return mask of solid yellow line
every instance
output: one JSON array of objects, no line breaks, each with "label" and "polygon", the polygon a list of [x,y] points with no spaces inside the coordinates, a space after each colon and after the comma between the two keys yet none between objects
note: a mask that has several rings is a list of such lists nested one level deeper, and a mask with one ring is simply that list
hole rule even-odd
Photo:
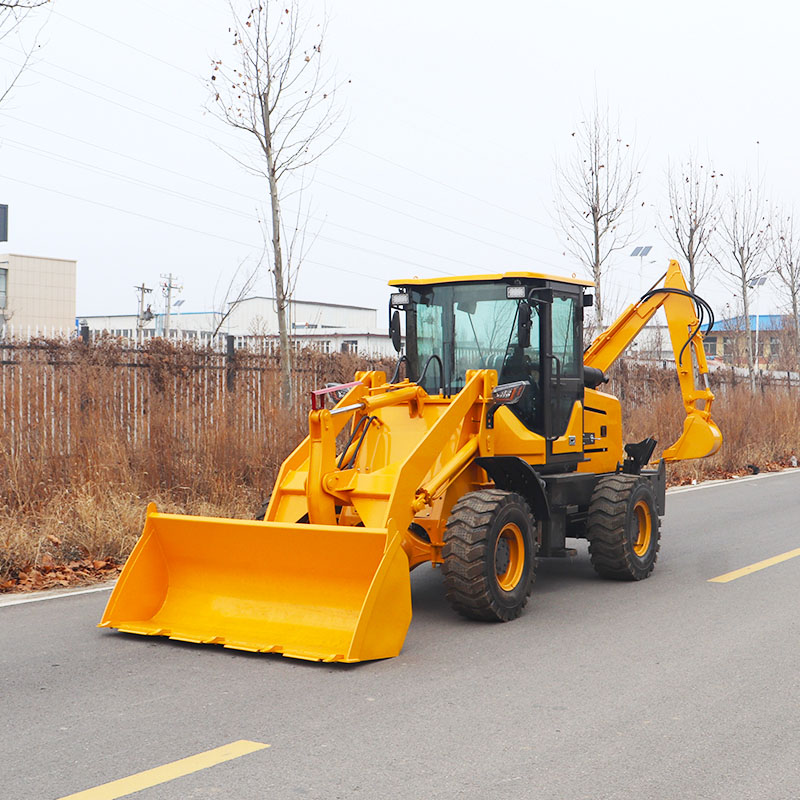
[{"label": "solid yellow line", "polygon": [[86,790],[63,797],[58,800],[114,800],[134,793],[213,766],[268,747],[271,745],[244,740],[240,740],[205,752],[182,759]]},{"label": "solid yellow line", "polygon": [[753,564],[740,569],[719,576],[711,579],[707,582],[727,583],[741,577],[771,566],[777,564],[795,557],[800,556],[800,547],[793,550]]}]

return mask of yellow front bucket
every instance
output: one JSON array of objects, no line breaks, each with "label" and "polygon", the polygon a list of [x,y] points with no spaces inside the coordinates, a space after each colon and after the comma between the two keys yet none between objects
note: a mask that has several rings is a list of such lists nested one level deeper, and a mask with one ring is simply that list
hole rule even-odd
[{"label": "yellow front bucket", "polygon": [[131,555],[110,598],[99,626],[137,634],[160,635],[183,641],[220,644],[235,649],[273,653],[310,660],[354,662],[399,655],[411,618],[409,566],[398,536],[390,537],[386,529],[237,520],[162,514],[151,503],[142,536]]}]

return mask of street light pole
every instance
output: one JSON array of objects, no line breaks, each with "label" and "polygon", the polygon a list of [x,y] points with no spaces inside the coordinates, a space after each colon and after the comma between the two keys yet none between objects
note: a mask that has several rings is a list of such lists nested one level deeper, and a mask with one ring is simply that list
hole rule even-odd
[{"label": "street light pole", "polygon": [[755,360],[756,372],[760,371],[759,360],[759,335],[760,325],[759,302],[759,295],[757,289],[765,284],[767,280],[767,276],[762,276],[751,279],[748,283],[748,287],[753,289],[756,321],[755,334]]},{"label": "street light pole", "polygon": [[643,275],[643,259],[649,254],[652,249],[652,246],[638,246],[631,252],[630,257],[638,257],[640,260],[639,276],[640,284],[641,286]]}]

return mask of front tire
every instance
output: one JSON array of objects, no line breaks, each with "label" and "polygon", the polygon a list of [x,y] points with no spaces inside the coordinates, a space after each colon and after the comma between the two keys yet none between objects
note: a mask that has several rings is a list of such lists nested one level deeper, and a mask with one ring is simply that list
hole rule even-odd
[{"label": "front tire", "polygon": [[526,501],[518,494],[496,489],[469,492],[457,502],[453,508],[444,533],[443,572],[447,600],[458,613],[472,619],[504,622],[518,617],[527,603],[535,578],[536,548],[533,519]]},{"label": "front tire", "polygon": [[591,562],[594,568],[602,577],[618,580],[641,580],[649,577],[654,568],[660,546],[660,527],[653,490],[649,481],[630,475],[612,475],[601,479],[596,485],[589,508],[587,535]]}]

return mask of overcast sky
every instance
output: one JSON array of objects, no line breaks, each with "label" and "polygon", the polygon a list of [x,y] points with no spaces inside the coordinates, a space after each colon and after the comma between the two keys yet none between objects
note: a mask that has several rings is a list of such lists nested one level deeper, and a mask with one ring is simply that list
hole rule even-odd
[{"label": "overcast sky", "polygon": [[[770,196],[791,204],[798,181],[797,34],[800,12],[793,4],[772,2],[517,2],[328,0],[327,62],[343,88],[339,98],[349,122],[339,143],[318,162],[309,193],[315,242],[302,269],[296,296],[305,299],[385,308],[389,278],[528,269],[559,274],[584,274],[560,242],[552,217],[556,158],[569,155],[573,131],[597,97],[618,117],[624,136],[634,142],[643,166],[637,238],[616,257],[608,279],[619,302],[633,299],[664,271],[672,250],[655,228],[666,201],[665,171],[668,158],[682,160],[691,148],[729,178],[760,169]],[[208,114],[210,60],[229,51],[228,12],[222,0],[55,0],[26,26],[25,41],[42,22],[36,59],[0,111],[0,203],[10,204],[9,252],[78,260],[78,314],[135,313],[135,283],[157,288],[163,273],[173,272],[183,286],[184,311],[208,310],[219,302],[218,282],[226,283],[242,259],[256,259],[263,248],[256,210],[266,204],[266,187],[236,164],[225,151],[241,148],[241,137]],[[721,317],[732,293],[712,276],[699,287]],[[0,43],[0,75],[7,76],[21,57],[16,39]],[[762,314],[775,309],[779,294],[768,286],[759,302]],[[323,2],[303,0],[303,9],[312,20],[327,14]],[[635,244],[655,246],[643,264],[628,255]],[[271,294],[265,271],[255,292]]]}]

